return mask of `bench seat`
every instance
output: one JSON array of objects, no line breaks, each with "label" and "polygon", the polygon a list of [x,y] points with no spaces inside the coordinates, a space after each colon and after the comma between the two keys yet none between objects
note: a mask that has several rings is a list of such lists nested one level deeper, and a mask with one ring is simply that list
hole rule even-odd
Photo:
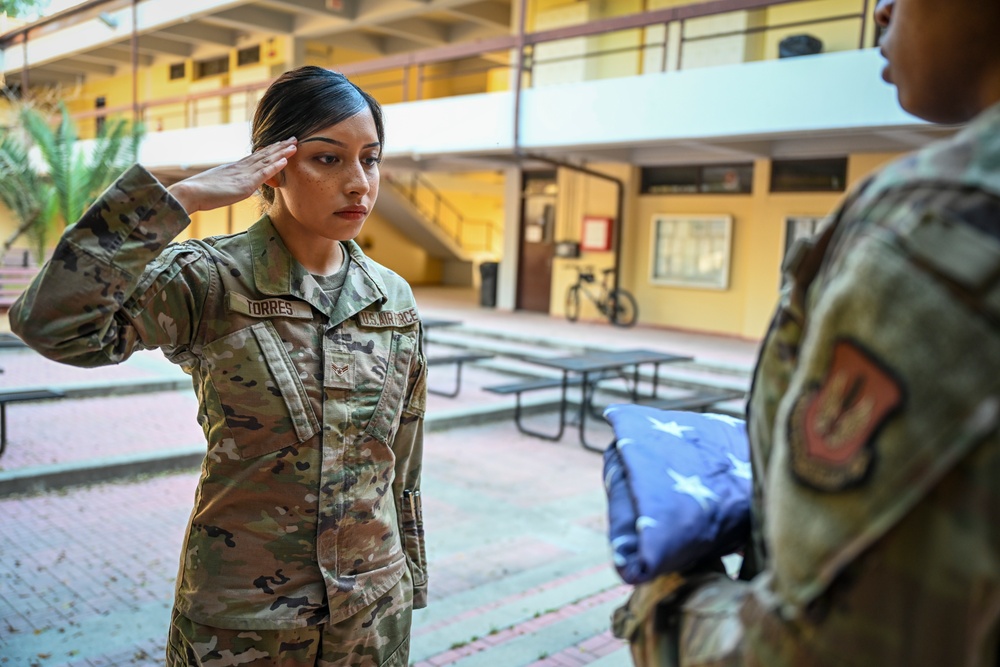
[{"label": "bench seat", "polygon": [[698,391],[692,395],[650,400],[643,400],[641,404],[647,406],[665,410],[692,411],[702,411],[717,403],[744,398],[747,393],[741,390],[729,389],[710,390]]},{"label": "bench seat", "polygon": [[6,446],[6,407],[8,403],[36,401],[56,399],[61,399],[67,397],[63,392],[55,389],[33,389],[29,390],[13,389],[8,389],[4,390],[0,390],[0,456],[2,456]]},{"label": "bench seat", "polygon": [[494,358],[494,355],[486,353],[467,353],[465,354],[458,354],[438,356],[427,356],[427,362],[428,366],[432,366],[456,363],[461,363]]},{"label": "bench seat", "polygon": [[[563,383],[563,378],[543,378],[521,382],[484,387],[483,391],[504,395],[515,394],[519,394],[523,392],[562,387]],[[566,382],[567,386],[575,386],[581,383],[581,377],[575,377],[568,378]]]},{"label": "bench seat", "polygon": [[427,392],[451,398],[457,397],[461,389],[461,377],[462,365],[467,362],[474,362],[494,358],[493,354],[478,352],[466,352],[464,353],[459,353],[439,355],[429,355],[426,360],[428,367],[454,364],[456,368],[455,384],[453,390],[447,391],[432,388],[428,386]]}]

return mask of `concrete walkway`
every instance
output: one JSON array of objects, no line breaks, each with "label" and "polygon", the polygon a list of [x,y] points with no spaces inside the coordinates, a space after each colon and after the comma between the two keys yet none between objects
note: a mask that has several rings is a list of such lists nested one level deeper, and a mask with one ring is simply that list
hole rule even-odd
[{"label": "concrete walkway", "polygon": [[[429,608],[415,613],[411,659],[413,666],[566,667],[584,664],[605,667],[630,665],[626,647],[609,635],[609,615],[629,594],[610,566],[600,456],[581,449],[572,436],[554,444],[521,435],[508,418],[496,418],[513,400],[481,392],[480,385],[504,380],[503,371],[479,363],[463,374],[463,393],[457,398],[429,397],[425,463],[424,504],[431,583]],[[198,477],[189,465],[180,471],[87,485],[74,481],[61,491],[0,498],[0,666],[160,666],[182,538]],[[170,390],[13,405],[8,408],[8,450],[0,461],[0,477],[32,476],[49,469],[107,471],[112,464],[203,451],[201,431],[195,422],[196,404],[190,389]],[[599,323],[572,324],[542,315],[499,312],[478,307],[475,292],[438,288],[417,290],[422,316],[461,319],[464,327],[450,334],[459,338],[478,328],[490,335],[477,338],[550,350],[580,346],[650,347],[693,355],[700,364],[731,371],[729,378],[746,378],[755,355],[756,343],[637,327],[624,331]],[[116,368],[82,371],[53,364],[26,350],[0,349],[0,387],[181,380],[177,370],[154,353],[143,353]],[[447,386],[451,369],[430,378]],[[449,342],[443,330],[441,337],[430,345]]]}]

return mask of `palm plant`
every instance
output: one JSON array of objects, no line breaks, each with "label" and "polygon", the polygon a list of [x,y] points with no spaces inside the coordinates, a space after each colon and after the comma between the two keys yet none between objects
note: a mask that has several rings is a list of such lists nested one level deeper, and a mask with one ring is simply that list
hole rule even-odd
[{"label": "palm plant", "polygon": [[10,16],[25,18],[32,17],[36,15],[48,5],[48,0],[0,0],[0,13],[4,13]]},{"label": "palm plant", "polygon": [[[5,241],[0,254],[6,253],[14,242],[24,234],[30,238],[39,262],[44,257],[50,235],[57,222],[70,223],[80,218],[88,204],[115,179],[118,174],[136,158],[141,133],[125,120],[109,120],[100,127],[95,139],[88,147],[77,141],[76,128],[65,106],[60,104],[60,121],[54,129],[43,114],[27,105],[20,108],[18,115],[20,128],[0,132],[0,201],[18,217],[18,229]],[[33,160],[32,147],[37,147],[41,160]]]}]

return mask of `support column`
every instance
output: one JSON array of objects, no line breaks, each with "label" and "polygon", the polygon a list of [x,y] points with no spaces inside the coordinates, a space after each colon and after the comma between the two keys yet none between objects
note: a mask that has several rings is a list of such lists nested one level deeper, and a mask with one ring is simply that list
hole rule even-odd
[{"label": "support column", "polygon": [[304,40],[298,38],[292,35],[281,36],[285,43],[285,70],[291,70],[308,64],[307,61],[306,46]]},{"label": "support column", "polygon": [[498,268],[496,309],[511,311],[515,309],[516,304],[522,200],[521,184],[522,178],[520,169],[516,168],[505,169],[504,202],[504,217],[502,259]]},{"label": "support column", "polygon": [[131,13],[132,26],[130,43],[131,51],[132,102],[133,112],[133,127],[137,127],[141,121],[138,94],[139,60],[138,55],[138,0],[132,0]]}]

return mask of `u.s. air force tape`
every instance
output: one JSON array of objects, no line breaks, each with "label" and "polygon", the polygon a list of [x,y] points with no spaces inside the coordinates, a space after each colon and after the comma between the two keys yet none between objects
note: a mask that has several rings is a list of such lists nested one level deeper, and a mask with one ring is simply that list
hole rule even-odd
[{"label": "u.s. air force tape", "polygon": [[415,323],[419,321],[419,317],[415,307],[400,311],[362,311],[357,314],[357,320],[360,325],[370,327],[400,327]]},{"label": "u.s. air force tape", "polygon": [[230,292],[228,296],[228,306],[230,310],[252,317],[261,318],[285,317],[303,319],[312,319],[313,315],[311,306],[303,301],[297,301],[274,298],[259,300],[252,300],[241,294]]}]

